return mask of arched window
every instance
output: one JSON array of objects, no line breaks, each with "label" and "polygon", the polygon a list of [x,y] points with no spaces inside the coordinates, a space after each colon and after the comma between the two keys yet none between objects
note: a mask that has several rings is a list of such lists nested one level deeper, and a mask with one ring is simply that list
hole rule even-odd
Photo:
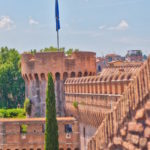
[{"label": "arched window", "polygon": [[78,75],[78,77],[82,77],[82,72],[79,72]]},{"label": "arched window", "polygon": [[38,80],[39,80],[37,72],[36,74],[34,74],[35,79]]},{"label": "arched window", "polygon": [[29,74],[30,81],[31,80],[33,80],[33,78],[31,74]]},{"label": "arched window", "polygon": [[71,150],[71,148],[67,148],[67,150]]},{"label": "arched window", "polygon": [[43,73],[41,73],[41,80],[45,80],[45,74]]},{"label": "arched window", "polygon": [[55,77],[56,81],[60,80],[60,73],[58,71],[55,75]]},{"label": "arched window", "polygon": [[79,150],[79,148],[75,148],[74,150]]},{"label": "arched window", "polygon": [[92,72],[91,73],[90,71],[89,76],[92,76]]},{"label": "arched window", "polygon": [[63,80],[65,81],[68,77],[68,73],[66,72],[64,72],[63,75]]},{"label": "arched window", "polygon": [[85,71],[84,76],[88,76],[88,72],[86,72]]},{"label": "arched window", "polygon": [[71,76],[72,78],[75,77],[75,72],[71,72]]}]

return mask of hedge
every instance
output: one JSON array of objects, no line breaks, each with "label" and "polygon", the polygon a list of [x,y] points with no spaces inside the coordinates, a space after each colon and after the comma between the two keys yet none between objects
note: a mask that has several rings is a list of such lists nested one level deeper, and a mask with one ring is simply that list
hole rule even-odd
[{"label": "hedge", "polygon": [[24,109],[0,109],[0,118],[25,118],[26,116],[25,117],[25,113]]}]

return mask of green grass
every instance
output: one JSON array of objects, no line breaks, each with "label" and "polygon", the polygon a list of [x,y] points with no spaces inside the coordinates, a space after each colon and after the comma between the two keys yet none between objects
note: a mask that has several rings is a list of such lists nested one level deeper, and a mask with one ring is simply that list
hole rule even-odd
[{"label": "green grass", "polygon": [[0,109],[0,118],[26,118],[24,109]]}]

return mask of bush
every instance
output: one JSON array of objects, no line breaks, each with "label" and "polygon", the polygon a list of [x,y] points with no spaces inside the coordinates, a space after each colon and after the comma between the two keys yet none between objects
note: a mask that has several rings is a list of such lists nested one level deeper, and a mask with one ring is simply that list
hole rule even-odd
[{"label": "bush", "polygon": [[74,100],[73,105],[77,110],[78,106],[78,103],[79,102],[75,101]]},{"label": "bush", "polygon": [[0,109],[0,118],[25,118],[25,111],[22,109]]},{"label": "bush", "polygon": [[21,127],[21,133],[26,134],[27,132],[27,130],[28,126],[24,124],[22,124]]},{"label": "bush", "polygon": [[31,115],[31,112],[32,106],[31,102],[27,97],[24,103],[24,108],[25,112],[27,115]]}]

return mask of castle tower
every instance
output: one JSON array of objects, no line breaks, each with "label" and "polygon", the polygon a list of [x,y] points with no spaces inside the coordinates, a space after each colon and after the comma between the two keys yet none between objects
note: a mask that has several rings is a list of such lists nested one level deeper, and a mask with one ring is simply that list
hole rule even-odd
[{"label": "castle tower", "polygon": [[64,86],[64,81],[69,77],[78,77],[94,75],[96,72],[96,54],[92,52],[75,52],[70,56],[65,56],[64,52],[41,52],[43,53],[38,53],[34,54],[26,53],[22,54],[21,61],[21,69],[22,75],[25,81],[25,93],[26,97],[30,99],[32,103],[32,110],[31,117],[44,117],[45,115],[45,101],[46,95],[47,77],[48,73],[52,73],[53,78],[55,82],[56,107],[57,115],[58,116],[64,116],[65,114],[65,107]]}]

